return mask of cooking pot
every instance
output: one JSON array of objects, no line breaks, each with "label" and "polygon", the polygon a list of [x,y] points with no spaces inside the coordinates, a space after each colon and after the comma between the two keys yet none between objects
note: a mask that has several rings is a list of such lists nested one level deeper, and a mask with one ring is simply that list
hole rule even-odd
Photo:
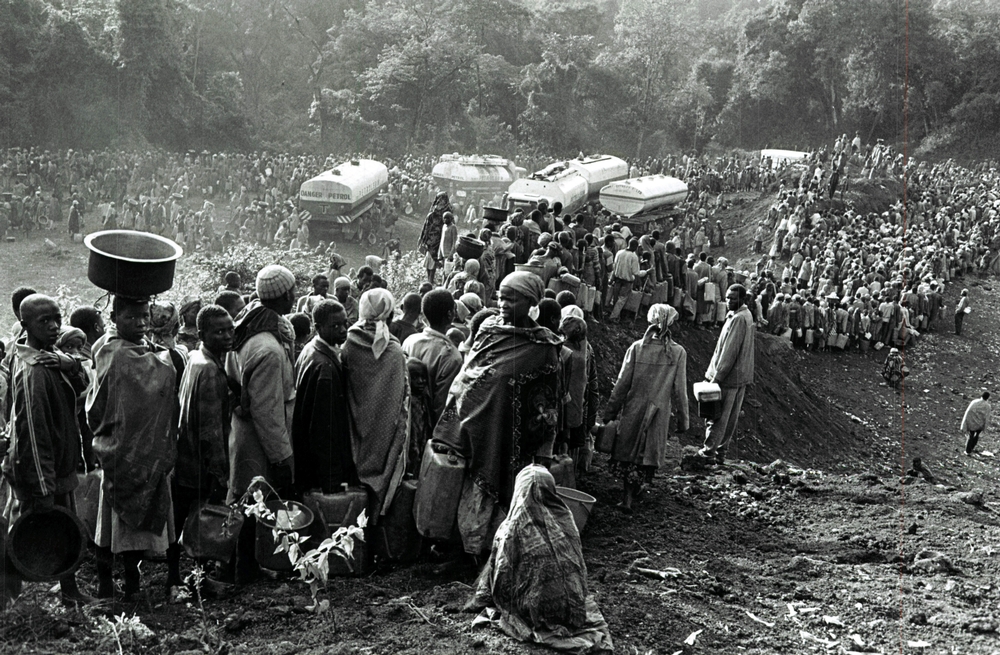
[{"label": "cooking pot", "polygon": [[507,212],[501,208],[487,206],[483,208],[483,219],[489,222],[503,222],[507,220]]},{"label": "cooking pot", "polygon": [[107,230],[85,236],[84,242],[90,253],[88,268],[88,278],[95,286],[118,295],[133,298],[144,298],[164,292],[172,287],[176,261],[182,254],[182,248],[172,240],[153,234],[127,230]]},{"label": "cooking pot", "polygon": [[485,249],[485,242],[470,235],[462,235],[458,240],[456,247],[456,251],[461,258],[466,259],[478,259],[483,253]]},{"label": "cooking pot", "polygon": [[25,580],[38,582],[52,582],[73,574],[79,567],[87,550],[88,538],[85,527],[76,514],[61,506],[56,506],[48,510],[32,510],[20,516],[14,523],[7,536],[6,549],[12,564]]}]

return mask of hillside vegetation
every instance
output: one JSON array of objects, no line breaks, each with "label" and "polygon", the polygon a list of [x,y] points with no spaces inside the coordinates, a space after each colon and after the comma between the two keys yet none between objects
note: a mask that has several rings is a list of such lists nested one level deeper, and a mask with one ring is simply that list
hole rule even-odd
[{"label": "hillside vegetation", "polygon": [[1000,5],[989,0],[910,0],[566,0],[246,0],[2,0],[0,12],[0,143],[84,149],[112,146],[226,150],[373,151],[388,155],[416,152],[480,151],[530,159],[540,153],[562,155],[599,151],[640,158],[709,147],[804,147],[858,131],[866,142],[907,140],[910,151],[926,155],[991,155],[1000,123],[1000,78],[992,74],[1000,60]]}]

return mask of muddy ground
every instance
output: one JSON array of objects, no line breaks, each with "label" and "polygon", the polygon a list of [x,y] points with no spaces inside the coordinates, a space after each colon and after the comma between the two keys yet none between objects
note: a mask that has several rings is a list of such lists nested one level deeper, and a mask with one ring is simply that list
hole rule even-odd
[{"label": "muddy ground", "polygon": [[[946,301],[953,308],[961,283],[970,287],[974,311],[959,338],[943,323],[905,355],[912,372],[900,393],[881,384],[881,353],[806,354],[769,335],[758,336],[758,382],[748,395],[733,453],[740,460],[716,470],[663,470],[646,492],[635,515],[627,518],[612,507],[619,499],[618,483],[608,474],[606,456],[597,455],[593,472],[578,485],[599,499],[582,539],[591,583],[620,653],[948,653],[1000,653],[997,573],[1000,568],[1000,504],[996,499],[996,459],[985,454],[967,459],[958,426],[967,402],[993,383],[1000,346],[996,325],[1000,312],[992,280],[969,279],[953,286]],[[293,580],[268,580],[250,585],[225,600],[163,602],[164,563],[150,562],[142,569],[153,599],[145,605],[63,610],[49,585],[31,584],[11,610],[0,616],[0,652],[9,653],[185,653],[204,652],[297,654],[346,653],[528,653],[546,650],[515,642],[493,630],[471,628],[472,616],[461,611],[477,572],[469,569],[441,573],[428,563],[386,568],[360,578],[334,578],[320,596],[331,605],[322,615],[308,611],[308,587]],[[604,390],[609,390],[626,347],[644,328],[629,321],[615,327],[592,326]],[[689,351],[689,382],[701,379],[718,333],[683,326],[675,336]],[[13,244],[0,273],[0,289],[26,277],[17,263],[38,262],[37,243]],[[749,198],[723,217],[736,236],[768,199]],[[79,279],[78,260],[45,262],[43,277]],[[979,449],[1000,453],[994,430],[986,432]],[[697,444],[703,426],[696,420],[680,444]],[[905,475],[914,456],[921,457],[929,474]],[[733,237],[730,260],[746,254],[746,242]],[[96,584],[91,564],[79,573],[87,590]]]}]

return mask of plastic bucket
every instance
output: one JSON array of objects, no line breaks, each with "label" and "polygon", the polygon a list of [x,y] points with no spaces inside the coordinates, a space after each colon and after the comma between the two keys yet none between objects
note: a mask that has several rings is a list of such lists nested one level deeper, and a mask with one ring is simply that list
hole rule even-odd
[{"label": "plastic bucket", "polygon": [[593,507],[596,502],[596,498],[586,493],[573,489],[556,486],[556,494],[564,501],[571,512],[579,532],[583,532]]},{"label": "plastic bucket", "polygon": [[314,513],[306,506],[295,501],[273,500],[265,503],[266,508],[275,513],[275,519],[271,522],[258,517],[256,525],[256,533],[255,556],[259,565],[264,568],[276,571],[293,571],[293,566],[286,551],[275,554],[276,542],[273,532],[274,528],[291,532],[295,532],[304,537],[308,537],[310,533],[309,529],[314,519]]}]

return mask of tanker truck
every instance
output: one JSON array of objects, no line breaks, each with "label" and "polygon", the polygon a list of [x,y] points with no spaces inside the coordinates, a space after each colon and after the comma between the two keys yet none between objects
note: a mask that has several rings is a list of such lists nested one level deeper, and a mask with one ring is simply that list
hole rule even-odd
[{"label": "tanker truck", "polygon": [[354,159],[340,164],[303,183],[299,189],[298,208],[311,216],[310,234],[313,239],[358,239],[375,234],[382,217],[377,204],[379,194],[388,187],[388,169],[382,162],[366,159]]},{"label": "tanker truck", "polygon": [[601,189],[599,196],[601,204],[610,211],[623,216],[622,224],[627,225],[634,234],[644,234],[653,230],[665,228],[668,220],[672,223],[674,216],[678,213],[675,208],[677,204],[684,201],[688,194],[688,185],[680,179],[664,175],[651,175],[614,182]]},{"label": "tanker truck", "polygon": [[808,164],[810,153],[805,152],[779,149],[762,149],[760,155],[761,160],[770,159],[772,168],[779,168],[787,164]]},{"label": "tanker truck", "polygon": [[510,185],[505,200],[505,207],[509,210],[518,207],[528,207],[531,202],[547,201],[550,208],[557,202],[561,203],[564,214],[576,212],[589,202],[598,200],[601,188],[614,181],[626,179],[628,175],[628,163],[618,157],[602,155],[594,155],[553,163],[528,177],[516,181]]},{"label": "tanker truck", "polygon": [[488,203],[505,193],[513,181],[523,176],[524,169],[515,166],[512,161],[495,155],[460,155],[456,153],[442,155],[432,170],[432,177],[439,188],[448,192],[450,200],[464,204],[472,203],[478,206],[482,200]]}]

